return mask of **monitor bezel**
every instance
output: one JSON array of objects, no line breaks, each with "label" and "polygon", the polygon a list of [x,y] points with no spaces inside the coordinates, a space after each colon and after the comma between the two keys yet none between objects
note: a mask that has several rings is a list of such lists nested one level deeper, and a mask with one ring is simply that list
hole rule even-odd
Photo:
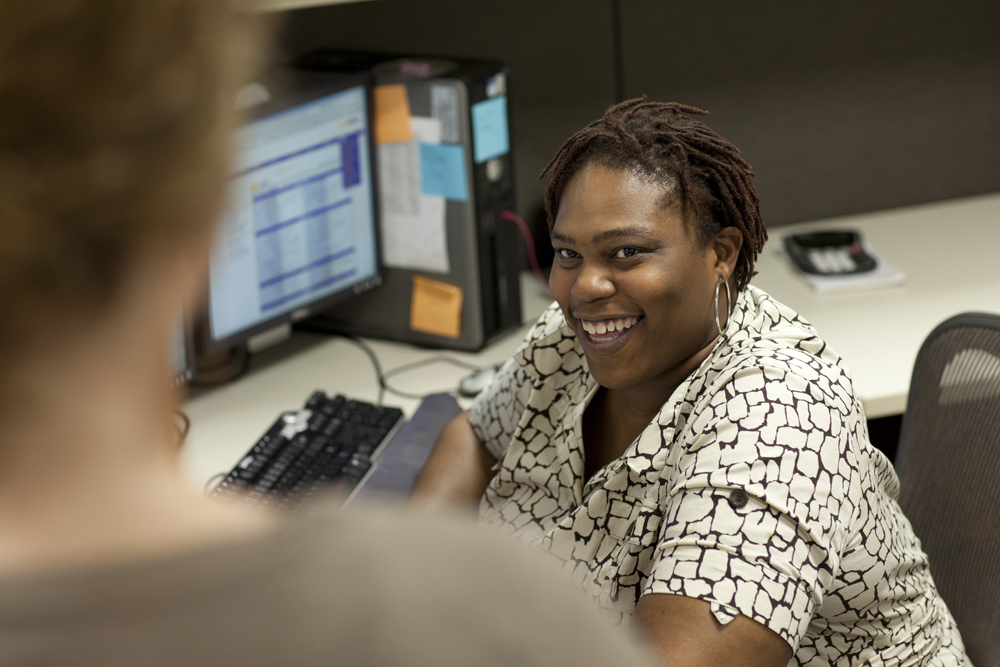
[{"label": "monitor bezel", "polygon": [[214,338],[210,316],[211,300],[210,277],[206,284],[203,306],[199,311],[200,331],[196,338],[199,351],[205,354],[215,354],[244,345],[253,337],[286,324],[290,325],[338,305],[381,284],[385,277],[382,256],[381,222],[379,204],[376,149],[374,138],[374,89],[373,78],[369,73],[335,74],[296,70],[283,70],[264,85],[273,94],[271,99],[256,106],[246,112],[245,124],[360,86],[364,86],[368,127],[366,133],[370,170],[370,187],[375,255],[375,274],[351,286],[221,338]]}]

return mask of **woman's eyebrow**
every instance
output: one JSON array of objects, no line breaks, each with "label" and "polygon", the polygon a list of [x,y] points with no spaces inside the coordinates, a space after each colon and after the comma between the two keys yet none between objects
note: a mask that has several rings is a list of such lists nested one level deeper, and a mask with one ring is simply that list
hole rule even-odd
[{"label": "woman's eyebrow", "polygon": [[[602,231],[592,237],[591,243],[600,243],[617,238],[624,237],[649,236],[653,231],[651,227],[642,225],[632,225],[628,226],[618,227]],[[550,232],[550,239],[567,243],[574,243],[573,238],[554,230]]]},{"label": "woman's eyebrow", "polygon": [[649,236],[654,232],[651,227],[643,225],[630,225],[628,226],[618,227],[603,231],[595,235],[591,238],[593,243],[599,243],[621,237],[626,237]]}]

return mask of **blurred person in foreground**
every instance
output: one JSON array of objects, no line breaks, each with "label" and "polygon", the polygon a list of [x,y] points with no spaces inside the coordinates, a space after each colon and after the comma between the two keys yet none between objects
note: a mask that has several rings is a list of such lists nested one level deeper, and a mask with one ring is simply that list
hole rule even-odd
[{"label": "blurred person in foreground", "polygon": [[756,258],[767,238],[751,171],[738,149],[699,120],[700,109],[641,98],[621,102],[567,140],[546,169],[546,207],[555,260],[549,280],[555,301],[488,389],[445,429],[414,490],[415,502],[476,505],[481,523],[547,552],[612,621],[643,626],[667,665],[918,665],[969,665],[958,629],[934,583],[925,553],[896,500],[900,484],[889,460],[870,444],[864,414],[845,363],[804,318],[750,284]]},{"label": "blurred person in foreground", "polygon": [[605,627],[575,595],[560,588],[522,552],[441,520],[408,515],[404,522],[362,512],[323,512],[292,521],[267,520],[191,492],[175,468],[176,436],[167,340],[178,312],[201,290],[227,176],[236,91],[260,38],[220,0],[33,0],[0,2],[0,362],[0,661],[5,664],[156,665],[356,665],[645,664],[645,658],[623,635]]}]

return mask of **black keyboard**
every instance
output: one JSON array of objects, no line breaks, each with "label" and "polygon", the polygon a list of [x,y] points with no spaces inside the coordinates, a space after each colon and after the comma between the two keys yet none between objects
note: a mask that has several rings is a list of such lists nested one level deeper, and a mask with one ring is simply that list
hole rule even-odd
[{"label": "black keyboard", "polygon": [[405,420],[401,410],[348,399],[340,395],[330,397],[321,391],[315,391],[301,410],[282,414],[242,459],[210,493],[216,497],[239,497],[248,503],[274,509],[295,509],[318,494],[336,490],[345,500],[362,483],[385,447]]}]

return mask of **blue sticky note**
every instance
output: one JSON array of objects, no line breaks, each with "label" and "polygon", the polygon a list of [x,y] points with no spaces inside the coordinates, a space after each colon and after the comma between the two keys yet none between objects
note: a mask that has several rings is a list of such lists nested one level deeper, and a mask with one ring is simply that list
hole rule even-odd
[{"label": "blue sticky note", "polygon": [[502,95],[472,105],[472,120],[474,155],[474,161],[478,164],[509,152],[509,135],[507,117],[507,97]]},{"label": "blue sticky note", "polygon": [[457,144],[434,144],[420,143],[422,192],[427,195],[438,195],[454,201],[467,201],[469,196],[465,161],[464,146]]}]

